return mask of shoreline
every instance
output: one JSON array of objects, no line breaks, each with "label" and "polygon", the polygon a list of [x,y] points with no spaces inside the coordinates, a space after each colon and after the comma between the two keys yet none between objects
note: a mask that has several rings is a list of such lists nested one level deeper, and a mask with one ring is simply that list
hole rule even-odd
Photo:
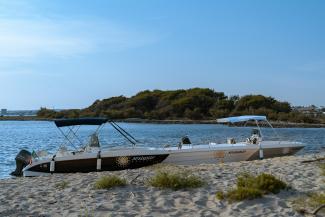
[{"label": "shoreline", "polygon": [[[116,122],[133,123],[144,123],[163,124],[217,124],[221,125],[215,120],[158,120],[138,119],[121,119],[119,120],[115,120]],[[319,124],[299,123],[286,122],[274,121],[269,121],[275,129],[276,128],[325,128],[325,124]],[[224,124],[222,125],[226,125],[228,124]],[[251,125],[246,125],[249,126]]]},{"label": "shoreline", "polygon": [[[182,119],[178,120],[154,120],[135,118],[130,118],[126,119],[118,119],[114,120],[115,122],[130,123],[136,123],[155,124],[220,124],[215,120],[186,120]],[[283,122],[281,121],[270,121],[270,122],[274,128],[325,128],[325,124],[321,124],[301,123]],[[53,121],[53,119],[41,118],[34,116],[3,116],[5,117],[0,117],[0,121]]]},{"label": "shoreline", "polygon": [[[315,159],[315,154],[307,154],[300,156],[281,157],[262,160],[225,163],[221,164],[206,164],[191,166],[181,166],[162,164],[131,170],[104,172],[65,174],[55,174],[47,177],[19,178],[0,180],[0,216],[116,216],[189,216],[195,214],[199,216],[303,216],[294,207],[293,199],[314,192],[324,192],[324,178],[317,162],[302,163],[302,161]],[[278,194],[269,194],[261,198],[257,199],[231,203],[218,200],[215,195],[218,191],[232,188],[236,182],[236,176],[244,172],[258,174],[263,172],[272,174],[284,181],[291,186],[291,189],[282,191]],[[171,190],[152,187],[146,184],[148,179],[161,169],[172,171],[179,170],[187,170],[205,180],[207,185],[196,189]],[[94,188],[94,183],[101,177],[107,175],[115,175],[126,179],[128,184],[124,187],[117,187],[107,190],[98,190]],[[316,157],[324,157],[325,153],[320,153]],[[57,187],[63,183],[67,183],[61,188]]]}]

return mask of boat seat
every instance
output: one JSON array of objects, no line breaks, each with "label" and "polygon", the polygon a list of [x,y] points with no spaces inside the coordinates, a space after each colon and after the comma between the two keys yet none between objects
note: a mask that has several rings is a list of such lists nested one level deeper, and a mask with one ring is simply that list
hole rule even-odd
[{"label": "boat seat", "polygon": [[255,145],[259,144],[260,140],[262,139],[256,135],[252,135],[252,136],[246,139],[246,142],[249,144],[255,144]]},{"label": "boat seat", "polygon": [[228,138],[227,140],[227,144],[236,144],[236,140],[233,138]]},{"label": "boat seat", "polygon": [[100,147],[99,139],[97,133],[95,133],[91,135],[89,143],[89,145],[87,146],[92,147]]}]

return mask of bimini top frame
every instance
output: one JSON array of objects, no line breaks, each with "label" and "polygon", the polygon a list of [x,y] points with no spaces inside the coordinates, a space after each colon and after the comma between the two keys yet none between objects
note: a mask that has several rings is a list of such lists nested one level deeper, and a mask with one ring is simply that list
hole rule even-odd
[{"label": "bimini top frame", "polygon": [[[259,153],[261,160],[263,157],[263,149],[261,145],[261,142],[263,138],[263,137],[259,121],[266,122],[272,129],[276,137],[280,138],[275,130],[269,121],[268,121],[266,116],[250,115],[247,115],[243,116],[238,116],[225,118],[217,119],[217,122],[220,123],[238,123],[243,122],[254,121],[258,128],[260,134],[261,140],[261,141],[259,141]],[[280,141],[279,142],[280,144]]]},{"label": "bimini top frame", "polygon": [[[77,135],[77,131],[78,131],[81,125],[91,125],[98,126],[94,133],[94,134],[98,134],[98,133],[102,126],[108,122],[109,122],[112,127],[116,130],[134,146],[138,141],[131,135],[121,127],[113,121],[111,121],[105,118],[76,118],[72,119],[58,119],[54,120],[55,125],[56,125],[62,134],[71,145],[77,150],[77,148],[74,144],[74,140],[77,139],[81,146],[83,145],[82,141],[80,139]],[[67,127],[69,129],[67,133],[60,129],[63,127]],[[67,144],[63,144],[61,145],[65,145]]]},{"label": "bimini top frame", "polygon": [[253,121],[251,120],[256,121],[267,121],[267,120],[266,116],[260,116],[250,115],[247,115],[243,116],[229,117],[227,118],[217,119],[217,122],[220,123],[235,123],[242,122]]},{"label": "bimini top frame", "polygon": [[109,120],[105,118],[76,118],[74,119],[58,119],[54,120],[55,123],[58,128],[63,127],[79,125],[101,125],[107,122]]},{"label": "bimini top frame", "polygon": [[238,123],[243,122],[254,121],[258,128],[261,134],[261,139],[263,136],[260,127],[259,121],[264,122],[265,122],[271,127],[273,131],[276,136],[276,137],[280,138],[276,131],[275,130],[272,125],[268,120],[266,116],[250,115],[246,115],[242,116],[237,116],[225,118],[217,119],[217,122],[220,123]]}]

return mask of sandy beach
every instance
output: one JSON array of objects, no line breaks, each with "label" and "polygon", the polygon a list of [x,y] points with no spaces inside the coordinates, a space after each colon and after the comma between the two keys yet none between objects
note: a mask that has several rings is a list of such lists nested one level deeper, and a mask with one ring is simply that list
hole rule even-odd
[{"label": "sandy beach", "polygon": [[[176,166],[162,164],[139,169],[122,171],[81,174],[57,174],[46,177],[20,178],[0,180],[0,216],[134,216],[304,216],[293,208],[292,200],[309,192],[320,192],[325,190],[325,178],[322,174],[317,162],[307,163],[301,163],[302,161],[325,156],[325,153],[314,155],[293,156],[261,160],[263,161],[240,162],[191,166]],[[264,172],[273,174],[290,185],[292,189],[275,195],[271,194],[259,199],[230,203],[216,199],[215,195],[217,191],[229,189],[235,185],[237,175],[243,172],[248,172],[254,174]],[[159,169],[181,170],[186,169],[199,176],[205,180],[207,184],[203,187],[195,189],[180,190],[176,191],[156,188],[148,186],[147,181]],[[98,190],[94,188],[95,181],[102,176],[111,174],[117,175],[124,178],[128,181],[128,185],[124,187],[118,187],[108,190]],[[65,185],[60,187],[64,180]]]}]

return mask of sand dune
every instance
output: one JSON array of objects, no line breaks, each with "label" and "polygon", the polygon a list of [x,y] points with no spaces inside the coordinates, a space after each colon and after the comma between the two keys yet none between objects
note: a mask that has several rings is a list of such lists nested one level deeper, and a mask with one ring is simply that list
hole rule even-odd
[{"label": "sand dune", "polygon": [[[291,201],[295,198],[305,193],[325,190],[324,179],[321,175],[321,171],[315,163],[302,164],[301,161],[315,158],[315,154],[296,157],[294,156],[247,162],[239,162],[211,165],[185,166],[159,165],[134,170],[81,174],[56,174],[48,177],[26,178],[21,178],[0,180],[0,216],[132,216],[302,216],[293,209]],[[225,201],[220,201],[215,198],[215,193],[220,190],[225,190],[234,186],[236,179],[236,175],[243,172],[248,172],[256,174],[262,172],[270,173],[280,178],[294,188],[276,195],[267,195],[260,199],[240,202],[231,204]],[[196,189],[175,191],[158,189],[147,185],[147,179],[153,175],[158,168],[171,169],[187,169],[202,177],[208,183],[204,187]],[[125,187],[119,187],[109,190],[97,190],[92,186],[99,177],[109,174],[114,174],[127,179],[129,184]],[[67,185],[63,188],[56,186],[66,180]]]}]

